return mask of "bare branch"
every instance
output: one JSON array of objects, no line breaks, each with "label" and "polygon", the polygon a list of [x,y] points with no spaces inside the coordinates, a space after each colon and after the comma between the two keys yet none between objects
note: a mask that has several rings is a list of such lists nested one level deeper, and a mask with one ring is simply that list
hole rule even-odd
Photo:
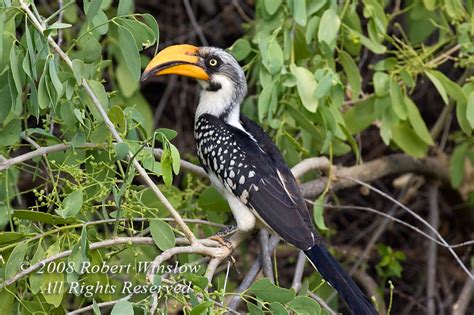
[{"label": "bare branch", "polygon": [[[344,168],[335,167],[334,177],[331,181],[331,190],[336,191],[358,185],[352,181],[347,179],[347,177],[354,178],[364,182],[371,182],[377,179],[390,175],[409,173],[415,173],[439,179],[443,182],[449,182],[449,175],[447,165],[443,162],[437,159],[428,157],[424,159],[418,160],[404,154],[393,154],[363,164],[350,167],[342,167]],[[315,198],[323,192],[328,182],[328,177],[323,177],[318,179],[304,183],[300,186],[305,197],[310,198]]]},{"label": "bare branch", "polygon": [[305,174],[312,170],[328,170],[331,166],[330,161],[325,157],[315,157],[313,158],[309,158],[302,161],[295,165],[291,170],[293,174],[296,178],[300,178],[301,177]]},{"label": "bare branch", "polygon": [[292,284],[292,288],[297,292],[300,290],[301,286],[301,282],[303,275],[306,259],[307,259],[303,251],[299,251],[298,257],[296,265],[293,279]]},{"label": "bare branch", "polygon": [[461,315],[466,314],[466,311],[470,301],[471,301],[472,297],[472,293],[474,288],[474,282],[470,279],[466,279],[466,281],[459,297],[452,307],[452,315]]},{"label": "bare branch", "polygon": [[259,240],[261,251],[260,259],[261,259],[263,273],[265,277],[267,277],[273,284],[274,282],[274,278],[272,262],[271,256],[271,252],[269,249],[268,245],[269,239],[269,235],[268,231],[264,228],[260,230],[259,235]]}]

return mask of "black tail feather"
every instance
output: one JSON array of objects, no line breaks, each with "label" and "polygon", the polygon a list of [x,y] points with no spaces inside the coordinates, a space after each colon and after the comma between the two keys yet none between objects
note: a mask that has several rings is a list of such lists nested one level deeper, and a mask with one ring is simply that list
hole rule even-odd
[{"label": "black tail feather", "polygon": [[374,314],[378,314],[371,302],[368,298],[360,289],[346,272],[342,268],[339,264],[323,245],[316,245],[311,248],[304,251],[305,254],[317,269],[321,276],[334,287],[353,313],[357,315]]}]

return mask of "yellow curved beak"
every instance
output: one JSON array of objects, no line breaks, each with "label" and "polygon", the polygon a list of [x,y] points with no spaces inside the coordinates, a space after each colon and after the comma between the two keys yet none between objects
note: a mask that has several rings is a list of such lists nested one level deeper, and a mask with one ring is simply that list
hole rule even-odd
[{"label": "yellow curved beak", "polygon": [[209,77],[205,70],[199,65],[199,58],[197,54],[199,48],[192,45],[183,44],[181,45],[175,45],[165,48],[156,55],[147,66],[142,75],[142,82],[152,76],[158,76],[170,74],[175,74],[195,78],[201,80],[208,80]]}]

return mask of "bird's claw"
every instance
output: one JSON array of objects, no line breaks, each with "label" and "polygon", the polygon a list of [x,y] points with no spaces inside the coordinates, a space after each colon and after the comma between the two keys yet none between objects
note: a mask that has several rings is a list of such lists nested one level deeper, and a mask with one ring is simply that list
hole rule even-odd
[{"label": "bird's claw", "polygon": [[233,247],[232,242],[227,239],[222,237],[219,235],[215,235],[208,238],[215,241],[216,241],[221,244],[221,245],[226,247],[230,250],[233,250]]}]

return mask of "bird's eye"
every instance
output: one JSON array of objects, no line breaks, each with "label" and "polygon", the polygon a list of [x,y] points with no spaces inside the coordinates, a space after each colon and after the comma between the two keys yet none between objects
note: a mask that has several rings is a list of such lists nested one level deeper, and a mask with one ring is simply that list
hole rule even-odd
[{"label": "bird's eye", "polygon": [[209,65],[213,67],[217,66],[218,62],[217,59],[213,58],[209,60]]}]

